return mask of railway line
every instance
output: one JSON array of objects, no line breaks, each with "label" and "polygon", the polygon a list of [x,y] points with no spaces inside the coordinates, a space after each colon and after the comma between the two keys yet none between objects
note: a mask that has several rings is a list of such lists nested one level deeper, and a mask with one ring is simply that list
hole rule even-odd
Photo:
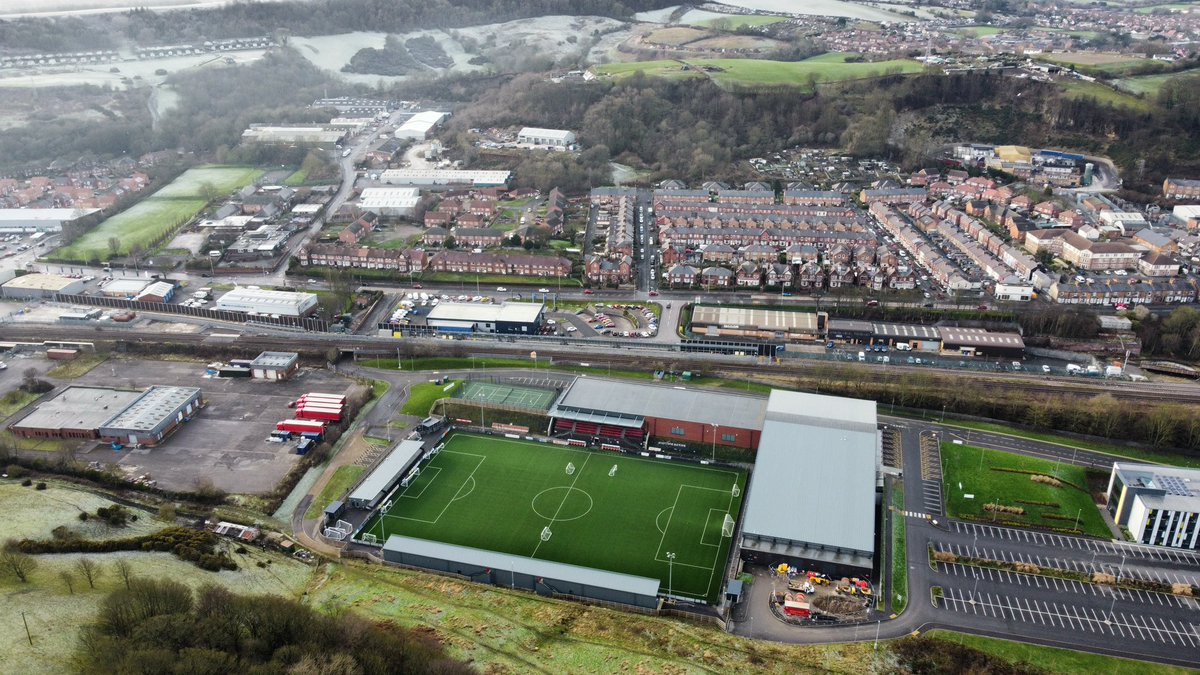
[{"label": "railway line", "polygon": [[866,381],[893,382],[899,377],[953,377],[955,387],[969,388],[978,387],[1030,394],[1089,397],[1107,393],[1122,401],[1151,403],[1166,402],[1200,404],[1200,385],[1189,383],[1142,383],[1108,381],[1079,377],[1063,378],[1004,372],[938,370],[929,367],[890,365],[883,369],[873,364],[837,363],[799,359],[771,362],[751,357],[682,352],[665,349],[648,349],[636,342],[620,347],[596,343],[583,352],[578,344],[543,341],[531,343],[518,339],[509,341],[490,339],[452,340],[425,338],[398,339],[363,335],[333,335],[305,333],[272,332],[256,327],[241,326],[222,333],[164,333],[123,329],[113,330],[67,326],[46,327],[11,324],[0,326],[0,341],[40,343],[52,334],[55,339],[108,343],[119,351],[135,343],[178,346],[183,349],[205,346],[216,349],[234,347],[246,350],[296,350],[311,357],[324,357],[332,347],[344,355],[390,356],[405,342],[414,343],[436,352],[438,347],[446,347],[446,355],[499,354],[525,359],[535,349],[540,358],[549,357],[559,361],[605,365],[618,369],[647,370],[664,363],[691,370],[716,371],[735,377],[742,375],[774,377],[833,368],[840,374],[851,370],[855,377]]}]

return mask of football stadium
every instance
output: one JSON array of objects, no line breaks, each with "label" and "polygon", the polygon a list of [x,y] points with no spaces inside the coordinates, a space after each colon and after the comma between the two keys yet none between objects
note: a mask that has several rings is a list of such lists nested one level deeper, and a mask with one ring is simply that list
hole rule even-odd
[{"label": "football stadium", "polygon": [[[746,473],[729,468],[665,461],[632,453],[599,452],[575,446],[458,432],[449,436],[409,473],[358,532],[359,541],[384,543],[393,537],[429,541],[658,581],[658,594],[712,603],[719,595],[745,487]],[[505,569],[498,569],[496,583],[505,583]]]}]

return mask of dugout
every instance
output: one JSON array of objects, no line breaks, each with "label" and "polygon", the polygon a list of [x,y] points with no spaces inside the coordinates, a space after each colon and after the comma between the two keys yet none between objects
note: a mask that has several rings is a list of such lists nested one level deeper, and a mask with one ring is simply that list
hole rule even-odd
[{"label": "dugout", "polygon": [[384,561],[433,571],[461,575],[477,582],[532,591],[543,596],[566,596],[652,609],[658,606],[659,580],[497,552],[415,538],[390,535],[382,548]]},{"label": "dugout", "polygon": [[381,503],[389,491],[396,486],[405,474],[413,468],[421,458],[423,448],[421,441],[404,440],[400,442],[367,476],[350,495],[347,501],[352,508],[363,509],[374,509]]}]

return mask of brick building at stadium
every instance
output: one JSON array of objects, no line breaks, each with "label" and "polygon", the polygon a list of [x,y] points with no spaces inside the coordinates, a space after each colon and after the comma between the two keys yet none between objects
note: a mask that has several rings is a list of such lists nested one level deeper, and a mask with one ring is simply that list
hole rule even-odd
[{"label": "brick building at stadium", "polygon": [[757,448],[762,427],[766,401],[761,398],[705,390],[677,388],[671,386],[609,381],[581,376],[565,389],[551,409],[551,434],[556,437],[613,445],[613,449],[678,444],[715,444],[746,449]]}]

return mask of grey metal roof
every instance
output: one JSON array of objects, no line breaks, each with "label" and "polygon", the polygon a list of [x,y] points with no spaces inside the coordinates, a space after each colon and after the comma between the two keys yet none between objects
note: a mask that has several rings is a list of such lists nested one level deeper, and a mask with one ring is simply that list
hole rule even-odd
[{"label": "grey metal roof", "polygon": [[875,492],[878,445],[876,403],[871,401],[775,390],[769,398],[755,464],[745,503],[743,530],[747,535],[780,539],[808,548],[870,555],[874,552]]},{"label": "grey metal roof", "polygon": [[495,569],[520,571],[527,574],[550,579],[653,597],[657,595],[661,584],[660,580],[527,557],[409,537],[390,535],[383,547],[384,551],[395,551]]},{"label": "grey metal roof", "polygon": [[53,398],[39,404],[34,411],[12,426],[19,428],[48,429],[96,429],[116,413],[125,409],[140,396],[139,392],[110,389],[71,386]]},{"label": "grey metal roof", "polygon": [[477,303],[443,302],[430,310],[427,321],[463,321],[485,323],[493,323],[497,321],[535,323],[545,307],[542,303],[522,302],[504,302],[500,304]]},{"label": "grey metal roof", "polygon": [[873,323],[873,333],[878,337],[908,339],[931,340],[940,340],[941,336],[936,327],[911,324]]},{"label": "grey metal roof", "polygon": [[949,327],[940,327],[939,331],[945,345],[961,345],[981,347],[1021,348],[1023,349],[1025,345],[1021,336],[1015,333],[1007,333],[993,332],[977,328]]},{"label": "grey metal roof", "polygon": [[717,424],[723,427],[747,429],[759,429],[762,425],[766,401],[762,398],[700,389],[608,380],[590,377],[578,377],[562,394],[551,410],[550,416],[594,422],[594,415],[614,414],[624,417],[651,417],[707,424]]},{"label": "grey metal roof", "polygon": [[152,432],[163,422],[192,400],[200,396],[202,390],[192,387],[158,386],[154,385],[145,391],[127,407],[114,415],[106,422],[100,425],[100,429],[112,429],[131,432]]},{"label": "grey metal roof", "polygon": [[693,310],[692,323],[702,325],[719,325],[723,327],[753,328],[763,330],[812,332],[817,330],[817,317],[816,313],[775,309],[701,305],[696,305]]},{"label": "grey metal roof", "polygon": [[351,503],[360,502],[371,502],[392,485],[419,455],[422,451],[422,441],[406,440],[400,442],[378,466],[373,470],[351,494],[348,499]]},{"label": "grey metal roof", "polygon": [[1113,472],[1120,476],[1124,484],[1132,490],[1136,488],[1139,498],[1150,507],[1163,510],[1194,512],[1200,512],[1200,470],[1159,465],[1116,462],[1113,466]]},{"label": "grey metal roof", "polygon": [[288,367],[298,359],[298,353],[292,352],[280,352],[266,351],[261,353],[251,362],[251,366],[263,368],[267,367],[276,368]]}]

